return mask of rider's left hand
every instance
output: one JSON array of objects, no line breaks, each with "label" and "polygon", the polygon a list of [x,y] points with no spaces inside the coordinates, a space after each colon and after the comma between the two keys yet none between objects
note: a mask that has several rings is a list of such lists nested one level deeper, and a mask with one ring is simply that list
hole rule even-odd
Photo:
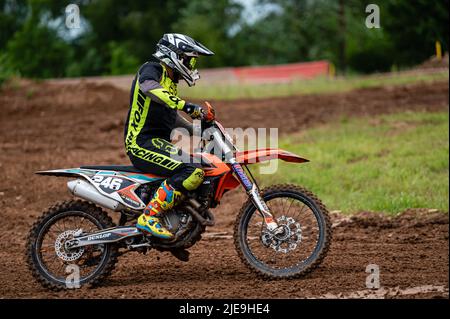
[{"label": "rider's left hand", "polygon": [[193,104],[195,103],[190,103],[186,102],[183,108],[184,111],[188,114],[189,114],[192,119],[198,119],[203,120],[204,118],[204,112],[203,108],[199,105]]},{"label": "rider's left hand", "polygon": [[188,114],[194,119],[198,119],[206,123],[212,123],[215,119],[215,111],[213,107],[207,102],[205,107],[191,103],[187,102],[184,107],[183,110]]}]

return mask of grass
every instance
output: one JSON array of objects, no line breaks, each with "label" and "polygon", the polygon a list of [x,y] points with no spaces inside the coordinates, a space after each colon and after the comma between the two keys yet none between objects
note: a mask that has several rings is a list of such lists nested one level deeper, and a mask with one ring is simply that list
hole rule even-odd
[{"label": "grass", "polygon": [[298,80],[287,83],[259,84],[244,84],[240,83],[230,84],[210,84],[200,83],[194,87],[190,88],[183,86],[180,87],[180,95],[186,98],[202,99],[203,100],[213,99],[230,100],[244,98],[262,98],[288,96],[306,94],[332,93],[349,91],[354,89],[375,87],[383,85],[399,85],[420,82],[430,82],[450,79],[448,71],[441,72],[427,73],[413,73],[409,72],[395,73],[389,75],[353,76],[333,78],[319,78],[308,80]]},{"label": "grass", "polygon": [[314,192],[321,198],[330,210],[340,210],[347,213],[362,211],[381,211],[395,214],[410,208],[431,208],[448,211],[449,207],[449,113],[415,113],[409,112],[372,118],[344,120],[305,131],[301,134],[293,135],[280,140],[279,146],[309,159],[310,163],[298,165],[279,161],[279,167],[275,175],[259,175],[258,178],[263,186],[274,183],[290,182],[302,185]]}]

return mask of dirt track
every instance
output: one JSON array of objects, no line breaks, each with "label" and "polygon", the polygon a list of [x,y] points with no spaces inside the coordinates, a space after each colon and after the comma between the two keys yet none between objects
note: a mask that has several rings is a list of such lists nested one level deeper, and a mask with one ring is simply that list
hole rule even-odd
[{"label": "dirt track", "polygon": [[[129,298],[244,297],[302,298],[309,297],[448,297],[448,214],[430,213],[426,210],[410,211],[393,220],[371,214],[360,214],[352,220],[344,220],[339,216],[334,216],[335,234],[330,253],[321,267],[306,278],[297,280],[268,282],[256,278],[239,261],[230,238],[235,215],[243,200],[239,192],[230,193],[215,213],[219,221],[217,226],[210,229],[209,237],[191,249],[191,262],[183,263],[166,254],[151,252],[146,257],[133,253],[122,257],[113,275],[104,286],[93,290],[84,289],[73,292],[52,293],[44,290],[32,279],[24,264],[23,251],[26,234],[31,224],[44,208],[56,201],[69,198],[64,179],[40,177],[31,174],[36,170],[52,168],[73,167],[83,164],[129,164],[123,150],[123,120],[127,112],[128,92],[124,92],[107,85],[50,85],[43,83],[28,86],[24,89],[7,89],[0,93],[1,116],[0,121],[0,168],[3,178],[0,184],[1,217],[0,234],[0,297],[125,297]],[[408,110],[441,111],[448,110],[448,82],[430,85],[420,84],[388,88],[367,89],[340,94],[283,98],[261,101],[216,102],[217,113],[227,127],[245,126],[279,127],[282,135],[346,116],[361,116]],[[383,290],[369,292],[365,290],[366,265],[379,264]]]}]

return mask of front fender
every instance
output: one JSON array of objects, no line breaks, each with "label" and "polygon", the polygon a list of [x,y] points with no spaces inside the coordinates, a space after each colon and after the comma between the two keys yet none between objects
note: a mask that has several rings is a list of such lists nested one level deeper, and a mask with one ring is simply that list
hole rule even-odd
[{"label": "front fender", "polygon": [[239,151],[235,153],[235,157],[237,161],[241,164],[253,164],[261,162],[275,159],[279,159],[288,162],[298,163],[302,163],[309,162],[309,160],[301,157],[295,154],[282,149],[273,149],[269,148],[267,149],[259,149],[255,150]]}]

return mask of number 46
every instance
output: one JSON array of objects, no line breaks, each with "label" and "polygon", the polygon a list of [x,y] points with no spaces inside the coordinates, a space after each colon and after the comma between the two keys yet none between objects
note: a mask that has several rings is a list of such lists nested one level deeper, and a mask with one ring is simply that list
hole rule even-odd
[{"label": "number 46", "polygon": [[119,190],[121,186],[122,182],[122,179],[107,177],[100,183],[100,186],[102,186],[105,188],[107,188],[115,190]]}]

